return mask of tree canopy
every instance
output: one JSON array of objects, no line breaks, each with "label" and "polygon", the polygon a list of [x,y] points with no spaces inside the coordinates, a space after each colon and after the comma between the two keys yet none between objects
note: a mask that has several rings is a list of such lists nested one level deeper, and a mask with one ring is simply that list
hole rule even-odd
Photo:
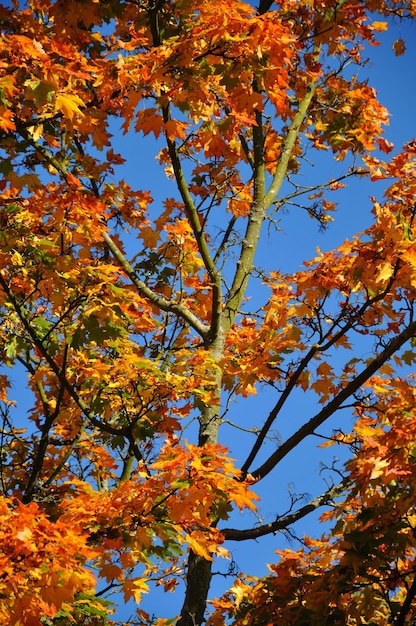
[{"label": "tree canopy", "polygon": [[[261,0],[259,7],[236,0],[16,0],[0,7],[0,418],[0,622],[11,626],[136,624],[177,626],[349,624],[410,624],[416,617],[416,450],[415,377],[416,213],[415,139],[396,149],[384,133],[390,116],[362,68],[384,30],[416,19],[415,0]],[[266,240],[279,247],[279,221],[284,212],[299,211],[311,217],[311,235],[336,219],[337,194],[352,180],[372,185],[372,222],[335,248],[306,259],[300,271],[285,273],[275,258],[263,270],[255,261]],[[230,556],[234,543],[277,533],[297,534],[292,525],[315,514],[323,528],[270,556],[270,575],[259,577],[236,571],[222,597],[211,597],[212,563]],[[344,463],[327,465],[320,490],[306,498],[261,487],[271,477],[278,477],[289,454],[309,472],[301,447],[305,442],[342,451]],[[181,615],[146,614],[140,600],[156,586],[183,597]],[[118,153],[120,132],[134,138],[135,154]],[[124,623],[118,608],[132,599],[137,604],[134,617]],[[310,161],[330,156],[331,169],[319,168],[305,178]],[[127,157],[138,172],[133,185],[122,177]],[[275,430],[296,411],[289,435],[279,438]],[[146,175],[147,163],[154,160],[167,182]],[[407,44],[399,34],[390,55],[402,56]],[[241,418],[245,401],[256,407],[253,416]],[[263,507],[275,514],[272,522],[260,517]],[[277,500],[290,503],[284,514]],[[300,394],[307,399],[296,412]]]}]

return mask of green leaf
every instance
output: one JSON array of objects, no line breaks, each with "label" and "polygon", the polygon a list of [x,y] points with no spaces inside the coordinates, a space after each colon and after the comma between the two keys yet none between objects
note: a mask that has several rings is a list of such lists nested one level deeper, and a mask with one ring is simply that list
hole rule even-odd
[{"label": "green leaf", "polygon": [[0,162],[0,173],[4,175],[4,176],[8,176],[13,170],[11,159],[5,159]]},{"label": "green leaf", "polygon": [[37,80],[26,81],[26,86],[28,86],[32,92],[35,98],[37,106],[41,107],[48,102],[52,102],[56,89],[56,84],[49,81]]},{"label": "green leaf", "polygon": [[13,359],[16,357],[18,344],[16,336],[12,336],[9,340],[5,345],[6,352],[6,356],[11,359]]},{"label": "green leaf", "polygon": [[32,324],[41,330],[47,331],[49,330],[51,326],[51,322],[45,318],[41,317],[37,317],[32,320]]},{"label": "green leaf", "polygon": [[9,203],[4,209],[5,212],[10,215],[16,214],[20,212],[21,211],[21,207],[19,204],[15,203]]},{"label": "green leaf", "polygon": [[228,520],[229,516],[233,509],[232,505],[228,502],[223,500],[221,500],[215,504],[215,513],[218,518],[222,520]]},{"label": "green leaf", "polygon": [[410,365],[415,362],[416,362],[416,353],[412,350],[407,350],[403,353],[402,358],[402,360],[408,365]]}]

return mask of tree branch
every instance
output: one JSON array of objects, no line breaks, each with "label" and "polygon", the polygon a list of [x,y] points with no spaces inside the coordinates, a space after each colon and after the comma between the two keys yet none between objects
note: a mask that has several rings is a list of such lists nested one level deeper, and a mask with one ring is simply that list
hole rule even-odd
[{"label": "tree branch", "polygon": [[[264,199],[266,208],[268,208],[274,201],[281,188],[287,172],[288,164],[301,128],[314,95],[317,85],[317,81],[311,81],[308,86],[306,93],[303,99],[299,104],[299,108],[294,117],[286,137],[282,145],[281,153],[277,167],[271,184]],[[318,51],[314,54],[318,55]]]},{"label": "tree branch", "polygon": [[256,527],[242,530],[226,528],[220,531],[224,536],[225,540],[236,541],[241,541],[258,538],[285,529],[306,516],[310,513],[323,506],[327,505],[342,493],[352,482],[349,478],[345,478],[343,481],[327,490],[326,492],[315,498],[310,502],[299,509],[282,517],[277,517],[274,522]]},{"label": "tree branch", "polygon": [[[184,175],[175,141],[171,140],[166,134],[166,140],[169,153],[175,176],[176,183],[183,202],[187,216],[206,270],[210,278],[212,289],[212,299],[211,326],[209,334],[210,338],[215,339],[219,331],[221,316],[222,305],[221,298],[221,276],[212,258],[203,230],[198,212],[191,195]],[[170,120],[170,114],[168,105],[163,108],[163,115],[165,123]]]},{"label": "tree branch", "polygon": [[265,14],[270,9],[272,5],[274,0],[260,0],[259,6],[258,9],[258,13],[261,15]]},{"label": "tree branch", "polygon": [[410,587],[407,591],[406,596],[400,611],[398,615],[393,622],[395,626],[405,626],[407,619],[406,619],[413,602],[413,601],[416,596],[416,576],[415,576]]},{"label": "tree branch", "polygon": [[237,219],[237,217],[233,215],[229,222],[220,244],[217,249],[213,261],[216,265],[225,249],[234,226]]},{"label": "tree branch", "polygon": [[[59,413],[60,406],[64,393],[64,387],[61,385],[58,396],[56,400],[56,406],[53,412],[51,412],[43,383],[37,380],[36,385],[43,408],[45,419],[42,429],[37,451],[34,458],[32,469],[22,500],[25,503],[30,502],[42,469],[44,464],[44,460],[49,443],[49,433],[53,426],[53,424]],[[66,366],[68,348],[65,344],[63,363],[63,370]]]},{"label": "tree branch", "polygon": [[392,339],[381,353],[377,355],[367,367],[351,381],[320,411],[305,424],[293,435],[286,440],[261,466],[251,473],[255,479],[261,479],[271,472],[278,463],[302,441],[331,416],[352,395],[373,375],[379,370],[382,365],[412,337],[416,335],[416,322],[412,322],[400,334]]},{"label": "tree branch", "polygon": [[255,254],[260,236],[261,228],[266,215],[266,207],[264,202],[265,190],[264,136],[262,114],[259,110],[255,112],[256,124],[252,129],[253,135],[253,200],[241,249],[225,310],[225,317],[227,321],[227,330],[231,327],[240,308],[246,289],[250,273],[252,269]]},{"label": "tree branch", "polygon": [[205,340],[206,340],[210,331],[209,327],[202,323],[199,318],[183,305],[166,299],[153,291],[142,281],[138,278],[136,272],[120,249],[108,233],[104,232],[102,235],[103,239],[115,258],[118,262],[128,277],[137,289],[140,294],[163,311],[174,313],[186,322]]}]

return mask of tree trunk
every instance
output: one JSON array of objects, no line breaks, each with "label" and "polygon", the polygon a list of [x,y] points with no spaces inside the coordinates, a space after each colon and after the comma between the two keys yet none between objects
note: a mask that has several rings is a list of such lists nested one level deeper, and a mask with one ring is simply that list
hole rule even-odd
[{"label": "tree trunk", "polygon": [[[177,626],[200,626],[203,622],[212,573],[212,561],[206,559],[190,550],[187,570],[185,599]],[[213,371],[213,379],[212,383],[215,387],[214,396],[210,405],[202,405],[198,407],[201,412],[199,419],[199,446],[218,443],[218,432],[221,421],[220,412],[222,377],[222,371],[217,365]],[[224,335],[220,319],[218,325],[218,333],[211,345],[205,347],[210,351],[215,363],[220,363],[224,352]],[[214,527],[217,520],[213,520]]]},{"label": "tree trunk", "polygon": [[210,586],[212,562],[207,560],[191,551],[189,556],[185,599],[181,613],[181,616],[176,626],[198,626],[203,623],[206,606],[206,602]]}]

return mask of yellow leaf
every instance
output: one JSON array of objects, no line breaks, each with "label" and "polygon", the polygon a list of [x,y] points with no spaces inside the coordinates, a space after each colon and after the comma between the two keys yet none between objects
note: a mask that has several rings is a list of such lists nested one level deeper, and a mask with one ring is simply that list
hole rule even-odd
[{"label": "yellow leaf", "polygon": [[379,477],[384,474],[387,467],[388,467],[388,463],[386,460],[380,459],[375,462],[374,467],[372,471],[370,476],[370,480],[373,480]]},{"label": "yellow leaf", "polygon": [[192,551],[207,560],[211,561],[213,560],[208,548],[207,545],[196,539],[195,536],[196,533],[193,533],[193,535],[188,535],[187,540]]},{"label": "yellow leaf", "polygon": [[35,141],[39,140],[43,134],[43,126],[44,125],[40,124],[38,126],[34,126],[30,127],[27,129],[28,131]]},{"label": "yellow leaf", "polygon": [[83,114],[79,107],[84,104],[81,98],[75,94],[57,93],[55,101],[55,111],[60,111],[68,118],[72,120],[75,114],[83,115]]},{"label": "yellow leaf", "polygon": [[387,31],[388,29],[388,23],[386,22],[380,21],[376,21],[371,24],[372,31],[373,30],[377,32]]},{"label": "yellow leaf", "polygon": [[17,539],[24,542],[28,541],[32,538],[33,534],[30,528],[26,527],[23,530],[19,531],[16,535]]},{"label": "yellow leaf", "polygon": [[248,586],[246,585],[241,581],[237,579],[234,583],[230,589],[230,591],[235,597],[235,603],[237,609],[245,597],[245,596],[247,589]]},{"label": "yellow leaf", "polygon": [[388,280],[392,275],[393,271],[393,267],[390,262],[386,261],[382,265],[378,266],[378,271],[379,269],[378,276],[375,282],[381,282],[385,280]]},{"label": "yellow leaf", "polygon": [[221,546],[217,546],[215,550],[216,555],[226,559],[231,559],[231,556],[229,550]]}]

